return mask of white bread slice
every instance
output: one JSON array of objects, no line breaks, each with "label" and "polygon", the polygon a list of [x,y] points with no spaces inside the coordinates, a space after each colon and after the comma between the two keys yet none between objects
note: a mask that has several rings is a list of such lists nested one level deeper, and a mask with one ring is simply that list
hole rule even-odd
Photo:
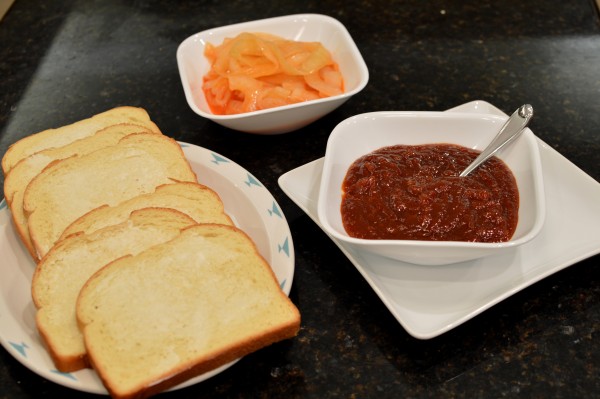
[{"label": "white bread slice", "polygon": [[232,226],[201,224],[186,229],[171,241],[153,247],[135,256],[123,258],[109,264],[92,276],[81,290],[76,310],[90,361],[111,395],[118,399],[149,396],[278,341],[295,336],[299,330],[300,316],[297,309],[281,290],[271,269],[246,234]]},{"label": "white bread slice", "polygon": [[105,226],[119,223],[126,219],[133,210],[148,207],[163,207],[176,209],[190,216],[198,223],[212,223],[233,225],[232,219],[224,212],[224,206],[218,194],[211,189],[201,184],[189,182],[181,182],[158,186],[154,192],[140,195],[129,200],[124,201],[114,206],[105,206],[94,209],[76,220],[66,228],[59,240],[73,233],[82,232],[88,234]]},{"label": "white bread slice", "polygon": [[151,121],[149,115],[144,109],[130,106],[122,106],[114,108],[91,117],[68,125],[53,129],[48,129],[25,137],[11,145],[6,152],[2,159],[2,168],[5,176],[18,161],[32,154],[48,148],[63,146],[73,141],[89,136],[102,129],[109,126],[122,123],[129,123],[143,126],[160,134],[159,128]]},{"label": "white bread slice", "polygon": [[182,229],[196,223],[190,217],[173,209],[155,208],[147,208],[134,211],[127,220],[120,224],[103,228],[89,235],[83,234],[75,234],[58,243],[38,264],[32,280],[32,298],[37,309],[36,320],[38,330],[58,370],[65,372],[72,372],[89,366],[82,336],[78,328],[75,311],[78,294],[88,278],[106,264],[125,255],[136,254],[153,245],[168,241],[180,233]]},{"label": "white bread slice", "polygon": [[111,206],[138,195],[154,191],[157,186],[178,181],[189,181],[196,182],[196,177],[177,142],[165,135],[141,133],[127,135],[116,145],[100,149],[91,153],[54,162],[47,167],[31,181],[25,192],[23,201],[24,211],[28,218],[29,233],[39,260],[45,255],[58,239],[66,227],[78,218],[89,211],[105,204]]},{"label": "white bread slice", "polygon": [[117,144],[120,139],[129,134],[140,132],[155,133],[144,126],[129,124],[118,124],[102,129],[91,136],[80,139],[61,147],[55,147],[40,151],[25,158],[16,163],[6,176],[4,184],[4,192],[7,203],[10,208],[13,220],[18,233],[29,252],[36,260],[36,255],[30,239],[27,224],[27,218],[23,209],[23,196],[26,188],[33,178],[38,174],[49,164],[54,161],[68,158],[75,155],[83,155],[104,147]]}]

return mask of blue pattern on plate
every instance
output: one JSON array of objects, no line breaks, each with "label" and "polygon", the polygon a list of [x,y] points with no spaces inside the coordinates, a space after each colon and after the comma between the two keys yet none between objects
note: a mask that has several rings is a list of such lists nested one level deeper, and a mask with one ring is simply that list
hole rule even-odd
[{"label": "blue pattern on plate", "polygon": [[284,252],[288,257],[290,256],[289,249],[289,244],[288,237],[286,237],[283,244],[279,245],[278,243],[278,252],[284,251]]},{"label": "blue pattern on plate", "polygon": [[0,202],[0,210],[1,210],[7,207],[7,204],[5,199],[2,199]]},{"label": "blue pattern on plate", "polygon": [[75,381],[77,381],[77,379],[72,373],[68,373],[62,372],[58,370],[54,369],[49,370],[53,373],[66,377]]},{"label": "blue pattern on plate", "polygon": [[213,155],[213,160],[210,161],[218,166],[220,163],[228,163],[230,162],[228,159],[221,156],[215,153],[211,153],[212,157]]},{"label": "blue pattern on plate", "polygon": [[271,209],[268,209],[268,212],[270,216],[276,215],[277,216],[280,218],[282,218],[282,214],[280,210],[275,201],[273,201]]},{"label": "blue pattern on plate", "polygon": [[26,343],[22,342],[19,344],[12,342],[10,342],[10,345],[22,355],[23,357],[27,358],[26,348],[27,349],[29,349],[29,347]]},{"label": "blue pattern on plate", "polygon": [[250,186],[254,185],[258,187],[262,187],[262,186],[259,181],[255,178],[249,173],[247,173],[247,181],[245,181],[245,184],[249,186],[247,187],[252,187]]}]

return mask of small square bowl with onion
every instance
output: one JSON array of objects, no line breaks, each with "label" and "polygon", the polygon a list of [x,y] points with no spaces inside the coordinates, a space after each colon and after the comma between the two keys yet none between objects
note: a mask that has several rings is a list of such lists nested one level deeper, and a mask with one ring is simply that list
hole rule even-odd
[{"label": "small square bowl with onion", "polygon": [[[330,113],[364,88],[369,80],[368,69],[355,43],[344,25],[334,18],[318,14],[296,14],[234,24],[202,31],[187,38],[179,45],[176,56],[181,80],[187,102],[195,113],[228,128],[244,132],[265,135],[287,133],[301,128]],[[336,63],[343,80],[343,90],[337,94],[331,94],[325,97],[267,108],[252,109],[246,112],[227,114],[213,112],[203,90],[204,78],[211,69],[211,63],[205,55],[205,50],[208,45],[219,46],[227,39],[235,38],[243,33],[274,35],[279,38],[296,42],[319,43],[328,51],[332,59]]]},{"label": "small square bowl with onion", "polygon": [[[426,217],[415,220],[416,229],[431,235],[407,238],[403,236],[385,237],[381,239],[347,233],[342,216],[343,184],[350,167],[360,158],[381,148],[398,145],[413,146],[448,144],[480,152],[494,137],[507,119],[492,115],[424,111],[420,112],[383,111],[357,115],[343,121],[334,128],[328,140],[324,161],[318,201],[318,217],[325,232],[331,236],[360,250],[405,262],[423,265],[441,265],[467,261],[505,253],[533,239],[541,231],[545,216],[545,200],[540,156],[536,138],[529,128],[525,129],[516,140],[495,154],[514,177],[511,184],[518,192],[516,199],[518,210],[512,209],[513,221],[516,212],[516,228],[513,222],[513,233],[499,242],[481,242],[486,240],[439,239],[425,230],[435,228],[439,231],[464,223],[478,224],[474,228],[482,225],[468,213],[477,205],[467,203],[464,214],[444,227],[442,217],[433,213],[432,199],[443,198],[438,188],[421,193],[414,181],[408,181],[410,193],[396,193],[385,188],[381,189],[381,204],[389,203],[389,209],[380,209],[376,207],[377,200],[353,208],[344,215],[348,220],[352,219],[354,211],[372,214],[359,216],[364,227],[370,229],[374,226],[385,229],[391,223],[391,229],[408,229],[403,223],[426,209]],[[355,180],[368,195],[378,194],[370,187],[366,187],[373,182]],[[457,173],[449,178],[453,180],[475,178],[477,169],[466,177],[459,177]],[[394,212],[408,212],[406,217],[397,217]],[[393,187],[398,181],[382,182]],[[419,195],[429,196],[419,203]],[[493,221],[497,214],[489,211]],[[492,158],[478,168],[484,168]],[[371,163],[367,168],[380,164]],[[417,198],[409,198],[413,193]],[[468,160],[462,166],[470,164]],[[372,215],[376,218],[367,220]]]}]

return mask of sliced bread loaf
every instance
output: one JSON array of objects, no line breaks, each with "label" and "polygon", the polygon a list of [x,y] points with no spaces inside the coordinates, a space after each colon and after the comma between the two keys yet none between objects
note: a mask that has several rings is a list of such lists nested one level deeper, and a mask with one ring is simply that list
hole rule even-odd
[{"label": "sliced bread loaf", "polygon": [[196,182],[196,177],[177,142],[165,135],[140,133],[127,135],[115,145],[103,148],[87,154],[57,161],[49,165],[31,181],[24,193],[23,205],[27,220],[30,237],[39,260],[45,255],[62,234],[65,228],[78,218],[91,210],[103,205],[114,205],[138,195],[154,191],[157,186],[178,181]]},{"label": "sliced bread loaf", "polygon": [[114,206],[102,206],[91,211],[76,220],[66,228],[60,239],[77,232],[83,232],[87,234],[108,225],[117,224],[126,219],[133,210],[148,207],[162,207],[173,208],[185,213],[199,223],[214,223],[232,225],[231,219],[224,211],[224,206],[218,194],[211,189],[201,184],[189,182],[181,182],[172,184],[160,185],[153,193],[143,194],[122,202]]},{"label": "sliced bread loaf", "polygon": [[173,209],[155,208],[146,208],[132,212],[126,221],[116,225],[103,228],[91,234],[74,234],[58,243],[38,264],[32,280],[32,298],[37,309],[36,324],[39,332],[58,370],[65,372],[72,372],[88,366],[83,339],[76,321],[76,302],[79,292],[89,277],[109,262],[129,254],[136,254],[153,245],[168,241],[179,234],[182,229],[195,223],[190,217]]},{"label": "sliced bread loaf", "polygon": [[246,234],[232,226],[201,224],[186,229],[171,241],[154,246],[137,255],[116,260],[103,268],[91,277],[82,289],[77,302],[77,316],[91,363],[112,396],[118,399],[149,396],[227,363],[270,344],[296,335],[299,329],[300,317],[298,310],[282,291],[271,269]]},{"label": "sliced bread loaf", "polygon": [[159,128],[150,119],[149,115],[144,109],[130,106],[123,106],[114,108],[91,117],[59,128],[45,130],[41,132],[30,135],[12,144],[8,149],[2,159],[2,168],[5,176],[18,161],[32,154],[48,148],[63,146],[73,141],[89,136],[102,129],[109,126],[122,123],[129,123],[143,126],[155,132],[160,132]]},{"label": "sliced bread loaf", "polygon": [[129,124],[118,124],[103,129],[90,136],[72,142],[64,146],[49,148],[28,156],[16,163],[6,176],[4,184],[4,194],[18,233],[29,252],[35,260],[36,255],[30,239],[27,224],[27,218],[23,209],[23,196],[26,188],[33,178],[52,162],[73,156],[86,154],[101,148],[117,144],[121,138],[129,134],[140,132],[155,133],[144,126]]}]

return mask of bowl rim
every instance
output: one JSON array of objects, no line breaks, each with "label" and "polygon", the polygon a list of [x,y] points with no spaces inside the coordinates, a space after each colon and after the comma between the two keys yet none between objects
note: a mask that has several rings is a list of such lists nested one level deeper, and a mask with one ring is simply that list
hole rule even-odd
[{"label": "bowl rim", "polygon": [[[227,25],[210,28],[196,33],[189,36],[180,43],[176,52],[176,56],[180,78],[182,83],[187,101],[196,113],[203,117],[214,120],[231,120],[291,110],[302,107],[313,106],[324,103],[344,100],[362,91],[369,81],[369,72],[363,57],[352,37],[346,27],[337,19],[328,15],[315,13],[298,13],[235,23]],[[335,26],[342,34],[348,47],[356,60],[360,78],[356,87],[351,90],[338,95],[271,108],[237,114],[227,115],[214,114],[201,109],[197,105],[192,97],[190,83],[185,72],[183,64],[183,52],[190,42],[193,42],[204,36],[209,36],[221,31],[240,28],[250,27],[258,23],[275,22],[282,22],[293,19],[299,19],[301,18],[308,18],[325,21]]]},{"label": "bowl rim", "polygon": [[528,232],[519,238],[501,242],[442,241],[378,239],[362,239],[343,234],[331,226],[325,210],[325,201],[323,193],[327,192],[328,188],[326,172],[331,161],[330,144],[333,138],[339,135],[343,128],[359,118],[372,119],[409,116],[430,118],[455,119],[465,118],[470,119],[482,119],[486,118],[505,121],[508,117],[491,114],[453,113],[438,111],[376,111],[354,115],[342,121],[334,128],[329,137],[324,158],[323,171],[321,178],[317,210],[317,215],[321,224],[327,233],[347,243],[374,248],[394,246],[399,247],[415,247],[419,248],[444,247],[451,249],[498,249],[515,247],[523,244],[535,238],[541,230],[545,221],[546,210],[544,184],[543,179],[540,153],[536,137],[530,129],[526,128],[521,135],[532,148],[529,152],[531,160],[534,187],[532,191],[535,196],[536,209],[534,223]]}]

